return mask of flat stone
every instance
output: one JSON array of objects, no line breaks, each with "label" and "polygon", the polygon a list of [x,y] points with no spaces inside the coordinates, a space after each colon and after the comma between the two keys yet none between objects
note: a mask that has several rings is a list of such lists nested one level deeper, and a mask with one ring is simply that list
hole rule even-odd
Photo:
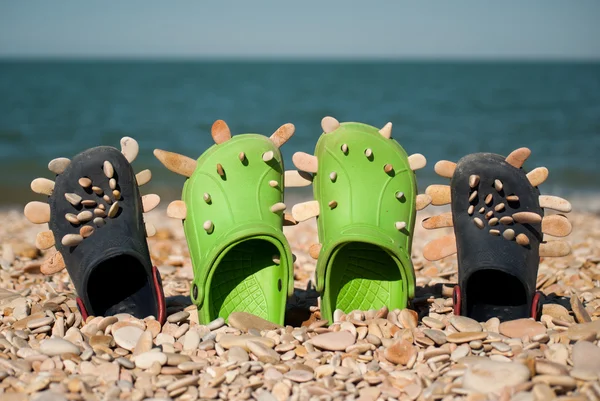
[{"label": "flat stone", "polygon": [[563,365],[567,365],[567,360],[569,356],[569,351],[565,345],[560,343],[556,343],[549,345],[547,350],[545,350],[544,354],[546,358],[550,361]]},{"label": "flat stone", "polygon": [[570,316],[569,311],[563,306],[559,304],[544,304],[542,308],[542,315],[548,315],[555,319],[562,321],[573,323],[574,321],[572,316]]},{"label": "flat stone", "polygon": [[186,351],[192,351],[197,349],[201,339],[199,333],[194,330],[190,330],[184,335],[183,344],[183,350]]},{"label": "flat stone", "polygon": [[468,344],[463,344],[459,346],[451,353],[450,357],[452,361],[456,362],[468,356],[470,352],[470,348]]},{"label": "flat stone", "polygon": [[340,331],[338,332],[332,332],[318,335],[310,339],[310,341],[315,347],[329,351],[343,351],[349,346],[355,344],[355,336],[351,332],[347,331]]},{"label": "flat stone", "polygon": [[265,346],[259,342],[247,341],[247,346],[252,353],[257,357],[260,362],[266,363],[277,364],[280,360],[280,356],[277,352],[270,348]]},{"label": "flat stone", "polygon": [[[250,360],[248,353],[242,348],[237,346],[229,349],[227,356],[229,362],[239,363],[246,362]],[[252,346],[256,344],[251,342]]]},{"label": "flat stone", "polygon": [[463,316],[452,316],[449,320],[452,325],[460,332],[478,332],[482,331],[482,327],[478,322],[473,319]]},{"label": "flat stone", "polygon": [[295,370],[291,370],[288,372],[284,374],[284,377],[292,381],[301,383],[303,382],[307,382],[313,379],[313,375],[312,373],[305,370],[301,370],[297,369]]},{"label": "flat stone", "polygon": [[586,339],[591,336],[595,336],[597,337],[600,332],[600,320],[596,320],[589,323],[585,323],[573,325],[569,327],[567,331],[567,335],[570,340],[577,341],[581,339]]},{"label": "flat stone", "polygon": [[443,322],[437,319],[428,316],[424,316],[426,317],[423,317],[422,322],[429,327],[433,329],[443,330],[446,326],[447,325]]},{"label": "flat stone", "polygon": [[577,295],[573,294],[570,299],[571,308],[574,313],[576,319],[578,323],[588,323],[592,321],[590,316],[579,299]]},{"label": "flat stone", "polygon": [[224,348],[229,349],[234,346],[239,346],[246,350],[246,351],[250,351],[247,345],[247,341],[252,341],[259,342],[268,347],[273,349],[275,342],[269,338],[250,335],[249,334],[237,336],[235,335],[228,334],[221,336],[218,343]]},{"label": "flat stone", "polygon": [[532,337],[540,334],[545,333],[546,329],[543,325],[531,319],[519,319],[515,320],[503,322],[499,326],[499,330],[500,334],[513,338],[520,338],[526,336]]},{"label": "flat stone", "polygon": [[162,366],[167,363],[167,357],[164,353],[160,352],[149,351],[141,354],[135,357],[134,362],[137,368],[144,369],[149,369],[156,361]]},{"label": "flat stone", "polygon": [[190,315],[190,313],[186,311],[181,311],[171,315],[166,320],[170,323],[177,323],[182,322],[188,319]]},{"label": "flat stone", "polygon": [[545,375],[568,375],[568,370],[566,365],[554,362],[544,359],[539,359],[535,361],[535,368],[536,374]]},{"label": "flat stone", "polygon": [[458,344],[470,342],[470,341],[483,340],[487,338],[488,332],[459,332],[457,333],[453,333],[446,336],[447,341],[452,343],[456,343]]},{"label": "flat stone", "polygon": [[432,340],[438,345],[442,345],[446,343],[447,341],[445,333],[440,330],[432,329],[423,329],[423,334]]},{"label": "flat stone", "polygon": [[245,312],[232,312],[228,318],[228,322],[230,326],[238,329],[243,331],[247,331],[251,329],[255,329],[261,331],[266,330],[275,330],[281,328],[281,326],[259,317],[255,315]]},{"label": "flat stone", "polygon": [[43,326],[52,324],[54,322],[54,318],[50,317],[46,317],[37,319],[30,320],[27,324],[27,328],[31,329],[35,329]]},{"label": "flat stone", "polygon": [[129,351],[133,350],[140,338],[145,331],[140,328],[136,326],[128,325],[117,329],[113,334],[114,339],[117,345]]},{"label": "flat stone", "polygon": [[81,352],[80,348],[74,344],[66,340],[58,338],[50,338],[52,339],[43,340],[40,344],[39,351],[44,354],[50,356],[56,356],[69,353],[79,355]]},{"label": "flat stone", "polygon": [[221,327],[225,324],[225,319],[221,317],[219,317],[211,322],[206,326],[208,329],[212,331],[217,329]]},{"label": "flat stone", "polygon": [[572,360],[574,369],[592,372],[596,375],[600,374],[600,348],[592,343],[587,341],[580,341],[573,345],[572,352]]},{"label": "flat stone", "polygon": [[67,168],[70,163],[70,159],[62,157],[51,160],[48,165],[48,169],[55,174],[62,174],[66,168]]},{"label": "flat stone", "polygon": [[153,346],[153,339],[152,334],[149,330],[145,330],[139,337],[133,350],[133,355],[136,356],[151,350]]},{"label": "flat stone", "polygon": [[401,324],[402,324],[404,328],[411,329],[416,328],[418,324],[418,316],[417,312],[414,311],[409,309],[403,309],[399,314],[398,318]]},{"label": "flat stone", "polygon": [[500,362],[489,360],[482,360],[468,367],[465,372],[463,378],[463,387],[467,389],[486,394],[491,393],[498,393],[505,387],[512,387],[527,382],[530,377],[530,371],[525,365],[514,362]]},{"label": "flat stone", "polygon": [[386,348],[384,352],[384,357],[389,361],[396,364],[406,365],[411,358],[415,355],[417,351],[412,344],[405,340],[402,339],[395,342],[389,347]]}]

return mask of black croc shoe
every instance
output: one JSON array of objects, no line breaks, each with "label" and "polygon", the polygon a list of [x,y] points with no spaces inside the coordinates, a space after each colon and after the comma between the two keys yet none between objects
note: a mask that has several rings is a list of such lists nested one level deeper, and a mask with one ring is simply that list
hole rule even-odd
[{"label": "black croc shoe", "polygon": [[425,219],[422,224],[427,229],[453,226],[454,234],[439,238],[427,244],[424,249],[424,257],[429,260],[438,260],[457,252],[458,264],[458,284],[454,289],[454,312],[481,321],[496,317],[503,321],[529,317],[538,319],[541,309],[541,293],[535,291],[540,256],[564,256],[570,253],[569,243],[562,241],[544,241],[544,234],[560,237],[570,234],[571,225],[565,216],[556,214],[544,217],[544,207],[566,213],[571,211],[570,203],[558,197],[540,195],[537,186],[545,181],[549,171],[542,166],[527,173],[521,167],[530,154],[529,148],[519,148],[506,157],[489,153],[479,153],[465,156],[457,164],[442,160],[435,165],[436,173],[451,180],[450,185],[432,185],[425,190],[433,205],[451,204],[451,212]]},{"label": "black croc shoe", "polygon": [[89,315],[104,316],[127,313],[139,318],[154,316],[162,323],[166,317],[165,301],[159,272],[152,264],[145,236],[154,234],[154,228],[144,223],[143,214],[157,206],[160,200],[157,195],[140,196],[138,186],[147,183],[151,177],[150,170],[144,170],[136,176],[130,164],[138,154],[138,144],[134,139],[125,137],[121,141],[122,151],[106,146],[96,147],[80,153],[71,160],[62,158],[52,160],[48,167],[56,176],[54,181],[43,178],[35,179],[31,185],[33,191],[48,196],[48,202],[31,202],[25,206],[24,214],[31,222],[40,224],[49,223],[50,230],[38,234],[36,244],[41,250],[56,246],[56,252],[44,262],[41,269],[44,274],[53,274],[66,267],[78,294],[77,303],[84,319]]}]

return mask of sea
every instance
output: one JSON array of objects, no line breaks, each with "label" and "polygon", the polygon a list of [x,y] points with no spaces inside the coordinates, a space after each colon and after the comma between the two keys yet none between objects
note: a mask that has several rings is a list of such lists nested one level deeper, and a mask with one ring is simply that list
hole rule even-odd
[{"label": "sea", "polygon": [[[134,170],[152,169],[153,181],[142,189],[144,193],[157,192],[167,201],[179,198],[184,179],[168,171],[152,156],[153,149],[160,148],[197,158],[213,144],[209,129],[215,120],[224,119],[234,134],[257,133],[269,135],[284,123],[293,122],[297,132],[282,148],[287,170],[293,168],[291,158],[295,151],[312,152],[321,132],[320,120],[329,114],[340,121],[356,121],[382,128],[390,120],[393,124],[393,137],[410,153],[422,153],[429,162],[417,175],[420,190],[433,183],[447,183],[446,179],[436,176],[432,167],[440,160],[455,161],[472,152],[490,152],[506,155],[516,148],[525,146],[533,150],[525,168],[546,166],[551,173],[541,192],[575,198],[584,206],[600,205],[600,63],[523,62],[343,61],[216,61],[0,60],[0,207],[20,206],[40,196],[31,193],[30,182],[37,177],[53,178],[46,164],[55,157],[70,157],[90,147],[101,145],[119,146],[120,137],[130,136],[138,140],[141,152],[134,164]],[[288,191],[294,196],[311,196],[306,188]]]}]

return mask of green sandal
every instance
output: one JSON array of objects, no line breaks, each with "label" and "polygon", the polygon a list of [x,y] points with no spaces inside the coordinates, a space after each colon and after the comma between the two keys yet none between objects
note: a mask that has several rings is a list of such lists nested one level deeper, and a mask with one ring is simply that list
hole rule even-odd
[{"label": "green sandal", "polygon": [[323,318],[333,323],[333,311],[339,309],[346,313],[356,310],[378,309],[386,305],[390,310],[406,307],[409,299],[414,298],[415,278],[411,257],[412,236],[417,206],[415,170],[425,166],[426,160],[420,153],[408,157],[405,151],[391,136],[391,122],[380,130],[368,125],[351,122],[341,124],[332,117],[325,117],[322,121],[323,134],[317,143],[315,156],[300,152],[293,155],[294,166],[303,171],[296,183],[289,179],[288,186],[303,185],[311,179],[306,173],[312,173],[315,200],[295,205],[292,210],[293,219],[301,221],[317,216],[319,243],[310,248],[311,257],[318,259],[316,271],[316,287],[322,294],[321,311]]},{"label": "green sandal", "polygon": [[269,138],[254,133],[232,136],[225,122],[218,120],[213,125],[211,134],[216,143],[196,161],[181,155],[160,150],[154,150],[155,156],[169,169],[188,178],[183,189],[182,200],[172,202],[166,211],[169,217],[182,219],[194,271],[191,293],[192,302],[197,306],[200,321],[205,324],[219,317],[227,319],[232,312],[241,311],[248,312],[278,324],[283,324],[287,297],[293,292],[293,256],[282,230],[285,206],[283,202],[284,174],[282,157],[279,148],[294,134],[294,125],[284,124]]}]

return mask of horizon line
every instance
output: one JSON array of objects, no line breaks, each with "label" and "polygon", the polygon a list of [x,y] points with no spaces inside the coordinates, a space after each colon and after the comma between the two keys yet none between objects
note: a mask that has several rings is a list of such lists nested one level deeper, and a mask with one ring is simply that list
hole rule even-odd
[{"label": "horizon line", "polygon": [[254,56],[238,55],[215,55],[195,56],[173,55],[160,56],[152,55],[72,55],[68,54],[60,55],[22,55],[0,54],[0,61],[137,61],[160,62],[235,62],[262,62],[269,61],[284,62],[288,61],[297,62],[324,62],[328,61],[335,62],[537,62],[560,63],[600,63],[600,57],[568,57],[536,56],[529,57],[515,56],[376,56],[363,56],[335,55],[331,56],[313,55],[258,55]]}]

